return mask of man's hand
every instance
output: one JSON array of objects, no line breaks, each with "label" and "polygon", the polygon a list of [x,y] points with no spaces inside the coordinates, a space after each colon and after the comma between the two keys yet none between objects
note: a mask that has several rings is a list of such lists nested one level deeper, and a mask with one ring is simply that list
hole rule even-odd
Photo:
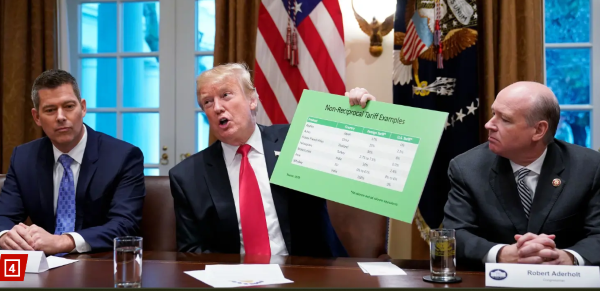
[{"label": "man's hand", "polygon": [[573,265],[573,255],[562,250],[557,249],[554,240],[556,235],[549,235],[543,234],[537,235],[530,233],[523,235],[516,235],[515,238],[517,241],[518,254],[519,256],[518,263],[531,264],[542,264],[565,265]]},{"label": "man's hand", "polygon": [[42,228],[36,225],[31,225],[29,228],[29,234],[31,237],[33,242],[31,245],[35,250],[42,251],[47,255],[51,255],[59,253],[67,253],[72,251],[75,247],[74,241],[70,235],[53,235],[49,233]]},{"label": "man's hand", "polygon": [[16,225],[9,231],[0,237],[0,247],[4,250],[21,250],[30,251],[34,250],[30,244],[31,238],[28,233],[28,226],[22,223]]},{"label": "man's hand", "polygon": [[345,96],[349,98],[349,101],[351,106],[360,104],[361,108],[365,108],[368,100],[376,100],[376,98],[372,95],[365,89],[356,87],[356,88],[352,89],[348,92],[345,93]]},{"label": "man's hand", "polygon": [[517,262],[519,258],[518,254],[518,250],[515,243],[511,245],[509,245],[502,247],[498,253],[497,258],[497,262],[500,263],[517,263]]}]

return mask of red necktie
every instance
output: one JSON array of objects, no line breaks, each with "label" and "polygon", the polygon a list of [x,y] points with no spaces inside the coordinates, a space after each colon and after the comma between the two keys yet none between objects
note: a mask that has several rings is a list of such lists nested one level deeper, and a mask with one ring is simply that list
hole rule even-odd
[{"label": "red necktie", "polygon": [[266,218],[259,186],[254,171],[250,164],[248,157],[248,153],[251,149],[250,145],[245,144],[239,147],[237,152],[242,155],[239,177],[239,197],[240,217],[245,253],[251,255],[271,255],[269,238],[266,221]]}]

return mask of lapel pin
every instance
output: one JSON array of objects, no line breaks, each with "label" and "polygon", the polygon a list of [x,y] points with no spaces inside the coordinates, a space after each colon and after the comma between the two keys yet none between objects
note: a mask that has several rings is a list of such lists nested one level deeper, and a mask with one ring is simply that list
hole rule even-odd
[{"label": "lapel pin", "polygon": [[561,180],[558,178],[556,178],[552,180],[552,185],[555,187],[557,187],[561,185]]},{"label": "lapel pin", "polygon": [[280,151],[274,151],[275,155],[275,156],[279,156],[280,155]]}]

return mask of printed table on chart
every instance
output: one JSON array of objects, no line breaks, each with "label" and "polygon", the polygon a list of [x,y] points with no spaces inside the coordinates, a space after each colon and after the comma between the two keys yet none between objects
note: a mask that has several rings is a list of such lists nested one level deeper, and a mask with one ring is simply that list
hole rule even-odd
[{"label": "printed table on chart", "polygon": [[336,122],[318,118],[309,117],[306,122],[292,161],[293,164],[343,177],[402,192],[418,147],[420,139],[416,137],[412,137],[363,127]]}]

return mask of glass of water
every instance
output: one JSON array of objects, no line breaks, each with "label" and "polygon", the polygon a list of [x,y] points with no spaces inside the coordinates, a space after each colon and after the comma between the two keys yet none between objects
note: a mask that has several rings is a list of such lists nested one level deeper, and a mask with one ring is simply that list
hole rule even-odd
[{"label": "glass of water", "polygon": [[142,268],[142,259],[143,237],[127,236],[125,237],[118,237],[114,239],[114,284],[115,288],[141,288]]},{"label": "glass of water", "polygon": [[456,272],[456,246],[455,229],[431,229],[429,234],[430,244],[430,259],[431,279],[435,281],[451,281],[455,278]]}]

